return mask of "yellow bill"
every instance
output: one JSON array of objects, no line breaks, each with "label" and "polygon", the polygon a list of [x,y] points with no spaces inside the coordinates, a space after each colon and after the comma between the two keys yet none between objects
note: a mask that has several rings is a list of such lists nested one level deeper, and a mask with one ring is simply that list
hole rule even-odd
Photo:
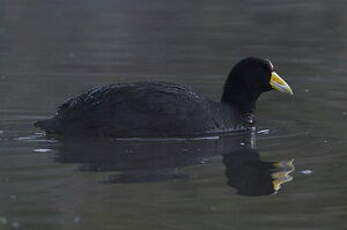
[{"label": "yellow bill", "polygon": [[288,84],[275,72],[273,71],[271,75],[270,85],[276,90],[277,90],[283,93],[287,93],[291,95],[293,95],[294,94],[292,90]]}]

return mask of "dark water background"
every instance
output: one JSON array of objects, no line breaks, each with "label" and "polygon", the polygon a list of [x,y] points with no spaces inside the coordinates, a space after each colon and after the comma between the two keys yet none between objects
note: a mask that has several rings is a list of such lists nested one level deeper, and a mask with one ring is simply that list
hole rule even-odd
[{"label": "dark water background", "polygon": [[[347,203],[346,165],[347,131],[347,69],[346,65],[347,47],[347,1],[249,0],[245,1],[207,0],[184,1],[134,0],[129,1],[93,0],[57,1],[0,0],[0,229],[198,229],[315,229],[346,229]],[[184,141],[174,140],[161,143],[121,141],[114,150],[115,154],[109,153],[110,148],[96,146],[87,150],[77,146],[48,141],[31,125],[34,120],[48,117],[63,100],[91,87],[104,85],[113,82],[147,80],[166,80],[192,86],[202,94],[218,100],[227,73],[235,62],[246,56],[270,57],[277,70],[292,86],[296,96],[291,97],[272,92],[262,96],[258,103],[257,117],[260,130],[270,130],[270,134],[259,134],[255,137],[242,139],[213,137],[204,140]],[[256,188],[262,185],[263,179],[252,178],[247,172],[261,168],[257,154],[266,162],[294,159],[295,171],[291,173],[292,181],[285,183],[275,195],[252,196],[240,193],[235,186],[230,186],[230,177],[241,186],[259,184]],[[253,160],[251,165],[228,165],[230,153],[239,148],[248,149],[255,138],[257,147],[255,152],[248,152]]]}]

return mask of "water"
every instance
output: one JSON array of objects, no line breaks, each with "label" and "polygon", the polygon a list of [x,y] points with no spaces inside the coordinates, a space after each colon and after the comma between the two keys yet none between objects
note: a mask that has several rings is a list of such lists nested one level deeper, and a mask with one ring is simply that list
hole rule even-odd
[{"label": "water", "polygon": [[[347,4],[343,1],[252,0],[244,1],[158,1],[154,0],[112,1],[12,1],[0,0],[0,20],[0,209],[0,229],[248,229],[345,229],[347,209],[346,195],[347,191],[345,166],[347,162],[345,151],[347,147],[346,66],[347,44],[346,40]],[[258,130],[265,130],[254,136],[207,137],[200,140],[118,140],[115,145],[94,144],[86,148],[84,143],[63,143],[45,138],[31,123],[35,120],[48,117],[63,100],[89,88],[122,81],[155,80],[171,81],[193,86],[200,93],[218,101],[226,74],[234,63],[244,56],[258,56],[270,58],[278,71],[292,86],[296,96],[291,97],[272,92],[262,96],[257,105]],[[274,195],[272,181],[282,185]],[[275,161],[278,167],[271,168]]]}]

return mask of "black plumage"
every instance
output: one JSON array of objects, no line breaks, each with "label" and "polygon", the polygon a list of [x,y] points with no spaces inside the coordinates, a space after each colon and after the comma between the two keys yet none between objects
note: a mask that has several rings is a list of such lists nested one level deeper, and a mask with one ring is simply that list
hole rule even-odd
[{"label": "black plumage", "polygon": [[273,89],[269,83],[273,69],[271,62],[265,59],[253,58],[246,58],[235,65],[227,78],[221,102],[214,102],[205,97],[198,94],[190,88],[173,83],[151,81],[143,82],[112,84],[104,87],[95,88],[68,100],[59,107],[57,113],[53,118],[36,122],[35,126],[40,127],[48,133],[59,134],[65,136],[116,137],[157,137],[190,136],[227,132],[245,131],[252,126],[256,100],[261,93]]}]

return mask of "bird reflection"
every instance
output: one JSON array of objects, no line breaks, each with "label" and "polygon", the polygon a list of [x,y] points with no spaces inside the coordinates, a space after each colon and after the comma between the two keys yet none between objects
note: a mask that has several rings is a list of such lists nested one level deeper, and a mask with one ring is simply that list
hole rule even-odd
[{"label": "bird reflection", "polygon": [[218,161],[222,155],[228,185],[236,189],[238,195],[257,196],[272,194],[278,192],[283,184],[294,179],[289,175],[294,169],[293,160],[287,161],[262,161],[255,147],[255,135],[242,135],[240,136],[220,137],[197,140],[156,141],[150,141],[146,142],[140,141],[120,141],[113,143],[108,142],[92,143],[63,143],[58,150],[56,161],[63,163],[80,163],[79,170],[83,171],[106,172],[112,172],[112,176],[107,176],[106,183],[129,183],[150,182],[189,179],[189,175],[182,172],[184,167],[202,164],[208,165],[209,161]]},{"label": "bird reflection", "polygon": [[256,196],[272,194],[278,192],[282,184],[291,181],[293,178],[289,175],[294,169],[293,160],[276,162],[268,161],[262,161],[258,152],[252,149],[245,149],[237,151],[228,154],[224,154],[223,161],[226,167],[226,175],[228,179],[228,185],[237,189],[237,194],[251,196]]}]

